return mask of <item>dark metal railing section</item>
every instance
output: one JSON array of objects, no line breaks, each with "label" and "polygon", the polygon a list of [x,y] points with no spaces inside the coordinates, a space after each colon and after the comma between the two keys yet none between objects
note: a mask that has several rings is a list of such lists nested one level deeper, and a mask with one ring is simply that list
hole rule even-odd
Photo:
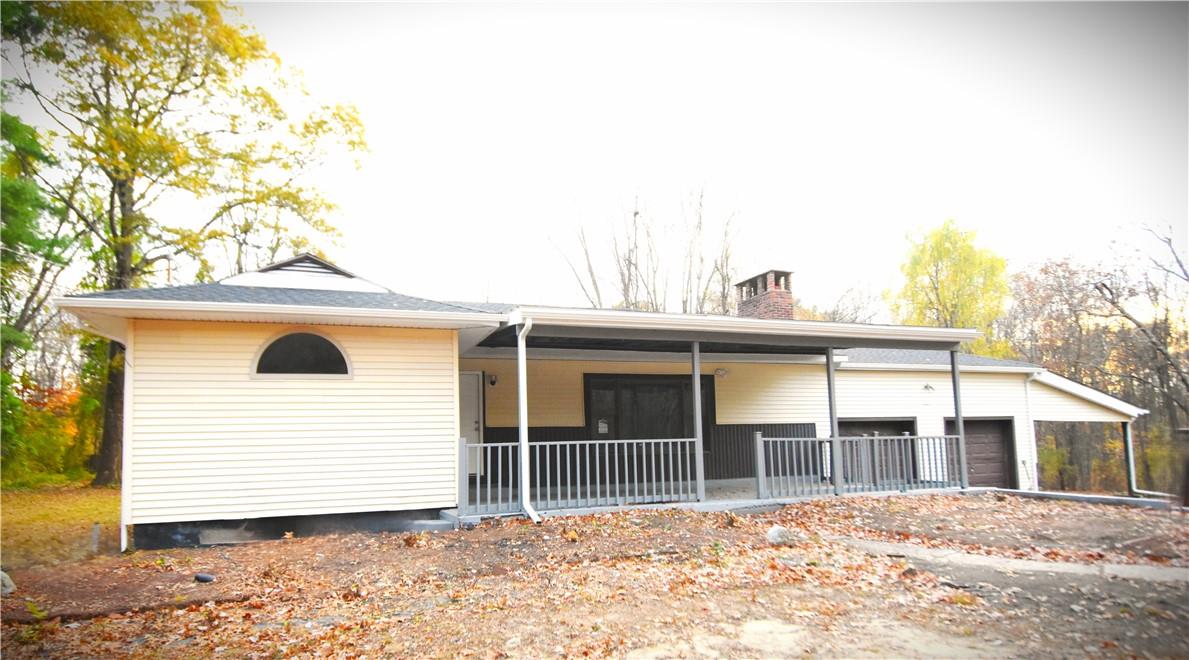
[{"label": "dark metal railing section", "polygon": [[830,480],[830,456],[829,441],[817,438],[766,438],[757,433],[756,440],[757,456],[756,463],[763,468],[763,476],[757,479],[759,497],[765,499],[771,497],[806,497],[831,494],[833,490]]},{"label": "dark metal railing section", "polygon": [[[678,439],[598,440],[535,442],[529,445],[530,500],[534,508],[542,511],[616,505],[692,501],[697,499],[694,451],[696,440]],[[465,444],[460,451],[460,513],[464,515],[513,513],[521,511],[519,470],[520,450],[518,443]]]},{"label": "dark metal railing section", "polygon": [[492,514],[515,513],[521,511],[519,483],[519,444],[514,443],[503,443],[463,444],[460,450],[459,481],[459,509],[461,514]]},{"label": "dark metal railing section", "polygon": [[[960,487],[958,436],[874,436],[833,438],[772,438],[754,434],[757,497],[761,499],[815,497],[849,493],[905,491]],[[697,500],[695,439],[675,439],[554,441],[530,443],[528,451],[529,497],[533,508],[543,511],[604,506],[691,501]],[[514,443],[462,444],[460,449],[459,508],[462,515],[495,515],[521,512],[520,446]],[[833,478],[837,468],[840,478]]]},{"label": "dark metal railing section", "polygon": [[[757,462],[763,465],[763,472],[757,471],[757,486],[760,498],[779,497],[808,497],[838,493],[888,492],[960,487],[958,436],[871,436],[835,438],[766,438],[756,433]],[[832,472],[837,464],[841,478],[835,482]],[[838,446],[839,460],[835,463],[831,452]]]}]

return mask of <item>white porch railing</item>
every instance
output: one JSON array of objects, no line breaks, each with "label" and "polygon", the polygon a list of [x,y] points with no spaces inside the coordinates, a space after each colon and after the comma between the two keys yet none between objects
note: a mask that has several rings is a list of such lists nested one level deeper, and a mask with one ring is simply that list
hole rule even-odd
[{"label": "white porch railing", "polygon": [[[534,508],[542,511],[614,505],[693,501],[697,499],[695,439],[602,440],[536,442],[529,444],[530,500]],[[460,452],[460,513],[464,515],[514,513],[520,511],[519,443],[465,444]]]}]

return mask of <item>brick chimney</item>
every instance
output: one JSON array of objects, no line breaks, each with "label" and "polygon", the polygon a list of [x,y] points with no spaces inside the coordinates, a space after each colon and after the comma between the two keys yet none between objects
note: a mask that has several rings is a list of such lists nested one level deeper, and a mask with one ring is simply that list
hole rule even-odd
[{"label": "brick chimney", "polygon": [[754,276],[735,285],[737,300],[737,315],[745,317],[790,320],[794,319],[794,301],[791,291],[791,271],[770,270],[765,273]]}]

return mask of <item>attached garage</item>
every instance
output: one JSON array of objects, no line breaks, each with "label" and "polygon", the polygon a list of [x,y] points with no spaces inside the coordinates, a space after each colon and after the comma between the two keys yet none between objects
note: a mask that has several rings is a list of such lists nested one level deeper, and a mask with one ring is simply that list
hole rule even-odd
[{"label": "attached garage", "polygon": [[[1015,468],[1015,447],[1012,419],[965,419],[964,426],[966,445],[969,486],[1017,488],[1017,476]],[[953,420],[946,420],[946,434],[957,434]]]}]

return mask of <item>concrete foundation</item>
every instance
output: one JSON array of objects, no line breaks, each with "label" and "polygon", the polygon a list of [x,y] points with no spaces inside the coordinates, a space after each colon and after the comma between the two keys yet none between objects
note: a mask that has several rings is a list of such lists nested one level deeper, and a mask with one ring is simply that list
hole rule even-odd
[{"label": "concrete foundation", "polygon": [[442,519],[438,509],[275,517],[252,519],[144,524],[133,527],[133,546],[138,549],[161,549],[181,547],[197,547],[283,538],[288,531],[299,537],[333,533],[374,532],[446,531],[455,528],[454,524]]},{"label": "concrete foundation", "polygon": [[1073,501],[1086,503],[1141,507],[1160,509],[1181,508],[1168,500],[1164,499],[1131,497],[1078,493],[1064,492],[1015,490],[1006,489],[995,489],[996,491],[1024,497]]}]

